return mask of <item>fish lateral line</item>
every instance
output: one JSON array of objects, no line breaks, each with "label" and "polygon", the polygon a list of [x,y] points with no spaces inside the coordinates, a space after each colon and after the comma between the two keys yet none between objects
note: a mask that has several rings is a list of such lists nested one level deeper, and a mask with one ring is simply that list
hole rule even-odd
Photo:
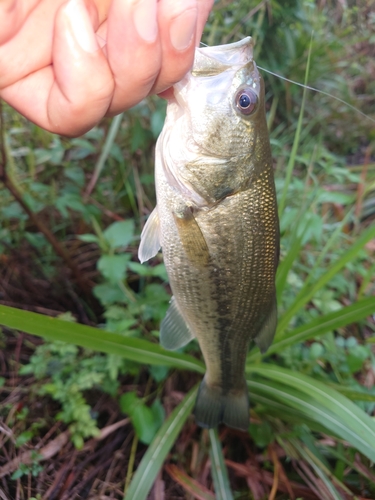
[{"label": "fish lateral line", "polygon": [[353,110],[374,123],[375,123],[375,119],[371,117],[353,105],[342,99],[327,92],[317,88],[307,85],[301,83],[287,78],[283,76],[257,65],[259,69],[268,73],[283,80],[311,91],[322,94],[335,100],[345,105],[349,108]]}]

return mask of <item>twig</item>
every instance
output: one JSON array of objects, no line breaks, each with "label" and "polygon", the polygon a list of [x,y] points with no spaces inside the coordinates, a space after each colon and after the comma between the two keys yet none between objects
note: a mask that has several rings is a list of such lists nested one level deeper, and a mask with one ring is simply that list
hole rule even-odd
[{"label": "twig", "polygon": [[125,484],[124,491],[124,498],[126,495],[126,493],[129,487],[131,479],[133,474],[135,459],[136,452],[138,444],[138,438],[135,434],[133,440],[127,471]]},{"label": "twig", "polygon": [[0,487],[0,499],[3,500],[9,500],[7,496],[6,498],[6,496],[2,489]]},{"label": "twig", "polygon": [[273,445],[269,445],[269,450],[268,450],[274,465],[274,478],[271,491],[269,496],[269,500],[274,500],[276,496],[278,490],[279,480],[279,462],[276,454],[272,446]]},{"label": "twig", "polygon": [[[37,460],[42,461],[47,460],[57,454],[63,447],[68,442],[70,434],[68,430],[62,433],[39,450],[36,449],[27,451],[7,463],[7,464],[0,468],[0,478],[1,478],[11,473],[18,468],[21,463],[27,465],[32,463],[33,459],[33,452],[37,451],[39,456]],[[127,418],[103,428],[98,436],[93,440],[100,441],[104,439],[110,434],[122,427],[128,424],[131,421]]]},{"label": "twig", "polygon": [[[67,442],[69,438],[69,432],[65,431],[56,438],[50,442],[40,450],[38,452],[40,460],[46,460],[56,455]],[[32,451],[29,450],[16,457],[5,465],[0,468],[0,478],[1,478],[11,473],[19,467],[21,463],[24,464],[31,464],[33,460],[32,455]]]}]

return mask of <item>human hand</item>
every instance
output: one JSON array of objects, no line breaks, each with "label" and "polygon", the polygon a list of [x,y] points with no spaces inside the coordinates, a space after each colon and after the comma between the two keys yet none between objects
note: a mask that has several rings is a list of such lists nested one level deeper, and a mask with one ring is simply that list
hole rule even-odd
[{"label": "human hand", "polygon": [[68,0],[0,0],[0,97],[37,125],[52,132],[70,136],[80,135],[94,126],[102,117],[115,115],[135,105],[148,95],[160,93],[181,79],[189,70],[193,62],[195,45],[199,43],[203,29],[214,0]]}]

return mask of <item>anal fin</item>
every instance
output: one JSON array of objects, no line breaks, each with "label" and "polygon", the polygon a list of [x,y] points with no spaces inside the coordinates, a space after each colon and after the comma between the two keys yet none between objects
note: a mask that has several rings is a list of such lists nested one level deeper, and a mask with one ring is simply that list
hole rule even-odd
[{"label": "anal fin", "polygon": [[259,333],[255,339],[255,342],[259,348],[262,353],[265,353],[271,344],[273,340],[275,333],[277,325],[277,312],[276,295],[275,295],[270,308],[269,314],[265,320]]},{"label": "anal fin", "polygon": [[187,325],[180,312],[176,301],[174,297],[172,297],[169,308],[164,319],[163,320],[160,327],[160,343],[162,347],[168,350],[175,350],[182,347],[191,341],[195,337]]},{"label": "anal fin", "polygon": [[149,217],[142,231],[141,236],[141,240],[138,252],[138,257],[141,263],[143,263],[153,257],[157,254],[161,247],[159,234],[160,232],[160,227],[158,212],[156,206]]}]

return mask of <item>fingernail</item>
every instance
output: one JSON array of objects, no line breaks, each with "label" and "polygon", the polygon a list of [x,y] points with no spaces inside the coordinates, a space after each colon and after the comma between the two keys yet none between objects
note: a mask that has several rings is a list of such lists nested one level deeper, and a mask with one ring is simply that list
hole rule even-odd
[{"label": "fingernail", "polygon": [[180,51],[186,49],[191,43],[194,37],[196,28],[197,16],[197,8],[192,8],[188,10],[183,12],[174,18],[170,27],[170,36],[171,42],[175,49]]},{"label": "fingernail", "polygon": [[157,0],[141,0],[136,3],[133,16],[135,27],[140,37],[147,42],[155,42],[157,35]]},{"label": "fingernail", "polygon": [[83,0],[71,0],[65,5],[64,10],[66,15],[73,35],[75,39],[82,49],[87,52],[95,52],[99,47],[92,25]]}]

